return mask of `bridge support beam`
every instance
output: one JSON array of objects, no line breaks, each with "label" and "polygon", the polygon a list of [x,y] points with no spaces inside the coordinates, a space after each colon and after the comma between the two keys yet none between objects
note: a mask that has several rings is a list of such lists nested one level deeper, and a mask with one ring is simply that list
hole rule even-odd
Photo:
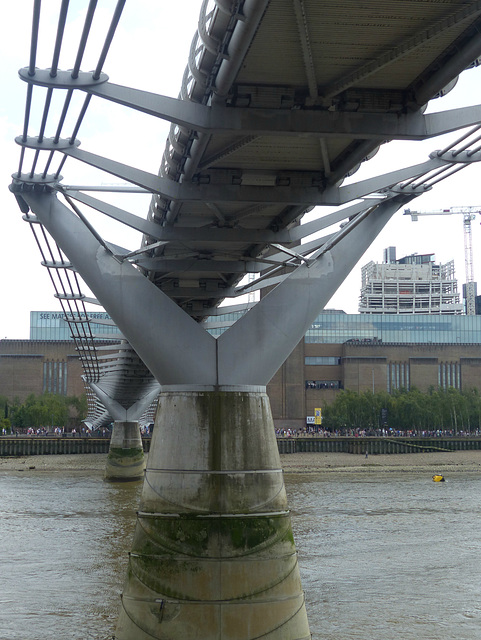
[{"label": "bridge support beam", "polygon": [[298,640],[310,638],[282,473],[268,397],[264,388],[212,390],[184,390],[180,388],[161,393],[136,528],[115,638],[119,640],[148,640],[166,638],[185,640],[247,640],[261,637],[267,640]]},{"label": "bridge support beam", "polygon": [[144,474],[145,462],[143,448],[138,421],[114,421],[109,451],[106,464],[105,476],[106,480],[113,481],[131,481],[140,480]]}]

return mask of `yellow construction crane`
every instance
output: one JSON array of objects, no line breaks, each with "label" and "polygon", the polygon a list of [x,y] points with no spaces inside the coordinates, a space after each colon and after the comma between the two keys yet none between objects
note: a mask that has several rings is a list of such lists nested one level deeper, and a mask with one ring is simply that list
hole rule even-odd
[{"label": "yellow construction crane", "polygon": [[404,209],[404,215],[410,215],[413,222],[417,220],[419,216],[430,215],[451,215],[456,214],[463,215],[464,245],[466,282],[465,287],[466,315],[475,315],[475,302],[477,285],[474,280],[473,261],[472,234],[471,221],[475,219],[477,214],[481,214],[481,206],[456,206],[443,209],[428,211],[413,211],[409,209]]}]

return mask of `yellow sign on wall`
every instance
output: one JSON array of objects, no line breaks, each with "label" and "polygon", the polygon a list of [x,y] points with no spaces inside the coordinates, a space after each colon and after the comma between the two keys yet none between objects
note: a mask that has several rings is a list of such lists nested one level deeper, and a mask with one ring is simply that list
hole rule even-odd
[{"label": "yellow sign on wall", "polygon": [[321,408],[315,408],[315,418],[314,423],[319,425],[322,424],[322,412]]}]

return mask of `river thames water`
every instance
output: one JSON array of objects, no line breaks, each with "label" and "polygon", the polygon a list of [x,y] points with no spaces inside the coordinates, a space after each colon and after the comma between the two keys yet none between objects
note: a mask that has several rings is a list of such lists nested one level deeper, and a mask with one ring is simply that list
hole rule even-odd
[{"label": "river thames water", "polygon": [[[315,640],[479,640],[481,633],[481,476],[470,474],[454,474],[444,483],[433,483],[428,473],[285,475],[312,635]],[[0,476],[0,540],[2,560],[0,586],[0,640],[105,640],[112,637],[141,488],[140,484],[108,484],[99,472],[31,472],[2,472]]]}]

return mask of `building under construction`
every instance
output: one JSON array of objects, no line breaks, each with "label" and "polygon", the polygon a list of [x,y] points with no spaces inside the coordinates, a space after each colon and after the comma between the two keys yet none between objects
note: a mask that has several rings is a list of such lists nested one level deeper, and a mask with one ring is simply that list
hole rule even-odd
[{"label": "building under construction", "polygon": [[464,306],[460,301],[457,279],[455,277],[454,262],[450,261],[444,264],[435,264],[433,254],[412,254],[396,260],[396,247],[390,247],[384,251],[384,263],[370,262],[362,267],[362,284],[359,308],[361,314],[437,314],[459,315],[464,313]]},{"label": "building under construction", "polygon": [[404,215],[410,215],[412,220],[416,222],[420,216],[430,216],[463,215],[463,221],[464,248],[465,260],[465,274],[466,278],[463,287],[463,295],[466,315],[479,315],[481,308],[481,301],[477,295],[477,285],[474,279],[473,258],[472,229],[472,221],[476,219],[476,214],[481,213],[481,207],[477,206],[456,206],[435,210],[421,211],[405,209]]}]

